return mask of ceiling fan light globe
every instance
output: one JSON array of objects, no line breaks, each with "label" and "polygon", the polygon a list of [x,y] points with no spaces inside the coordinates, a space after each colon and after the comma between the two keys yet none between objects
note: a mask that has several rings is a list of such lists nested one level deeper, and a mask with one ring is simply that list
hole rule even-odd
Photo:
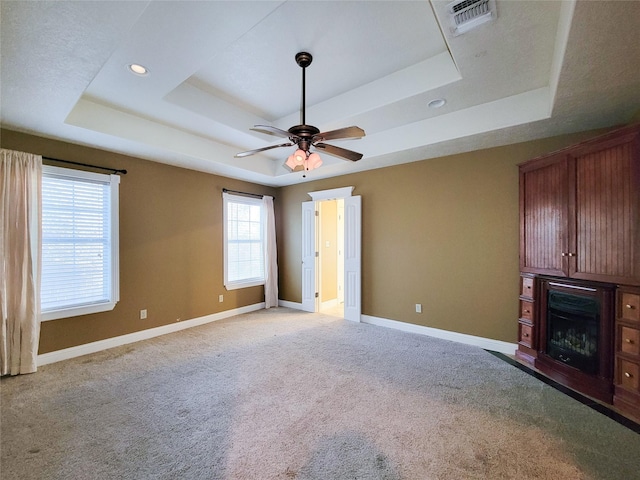
[{"label": "ceiling fan light globe", "polygon": [[293,171],[298,165],[294,156],[295,155],[290,155],[285,163],[285,165]]},{"label": "ceiling fan light globe", "polygon": [[300,149],[297,149],[293,155],[295,162],[299,165],[303,164],[304,162],[307,158],[306,152]]},{"label": "ceiling fan light globe", "polygon": [[316,153],[312,153],[309,157],[307,161],[307,170],[312,170],[317,168],[321,166],[323,162],[322,161],[321,157]]}]

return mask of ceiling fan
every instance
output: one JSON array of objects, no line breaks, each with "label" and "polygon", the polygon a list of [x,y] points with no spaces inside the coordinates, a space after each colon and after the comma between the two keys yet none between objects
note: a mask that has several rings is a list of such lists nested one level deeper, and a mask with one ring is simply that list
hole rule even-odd
[{"label": "ceiling fan", "polygon": [[298,52],[295,57],[296,62],[302,69],[302,91],[301,124],[293,126],[286,131],[277,127],[264,125],[255,125],[252,130],[289,139],[288,143],[273,145],[238,153],[234,157],[239,158],[244,157],[275,148],[286,147],[297,145],[299,149],[287,159],[286,165],[294,171],[303,170],[311,170],[320,166],[322,162],[318,154],[310,152],[311,147],[322,150],[329,154],[353,161],[360,160],[363,155],[357,152],[325,143],[324,141],[337,139],[358,138],[365,136],[364,130],[356,126],[352,126],[325,132],[321,132],[317,127],[306,124],[305,113],[305,69],[312,63],[312,55],[306,52]]}]

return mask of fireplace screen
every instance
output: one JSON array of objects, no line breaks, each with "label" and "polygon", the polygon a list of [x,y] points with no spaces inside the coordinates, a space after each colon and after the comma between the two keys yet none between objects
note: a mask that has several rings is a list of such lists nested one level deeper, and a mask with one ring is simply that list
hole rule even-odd
[{"label": "fireplace screen", "polygon": [[600,304],[599,300],[591,296],[571,294],[555,290],[549,290],[547,300],[547,355],[559,361],[590,374],[598,374],[598,335]]}]

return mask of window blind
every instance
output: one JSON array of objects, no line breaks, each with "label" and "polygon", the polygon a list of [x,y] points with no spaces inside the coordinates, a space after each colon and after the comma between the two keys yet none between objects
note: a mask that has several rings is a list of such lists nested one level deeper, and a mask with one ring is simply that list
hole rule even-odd
[{"label": "window blind", "polygon": [[113,269],[111,183],[110,176],[63,169],[54,170],[73,172],[68,174],[50,173],[53,169],[43,172],[42,187],[42,267],[41,308],[43,313],[118,301],[114,292]]},{"label": "window blind", "polygon": [[225,285],[228,289],[252,285],[264,284],[264,229],[262,200],[225,194]]}]

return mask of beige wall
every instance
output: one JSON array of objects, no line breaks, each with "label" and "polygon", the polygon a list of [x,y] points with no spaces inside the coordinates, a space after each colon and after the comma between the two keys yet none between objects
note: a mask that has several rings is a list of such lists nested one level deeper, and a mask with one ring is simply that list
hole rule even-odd
[{"label": "beige wall", "polygon": [[[222,283],[222,187],[275,196],[280,299],[301,302],[300,284],[301,202],[309,200],[307,192],[352,185],[363,200],[362,314],[375,316],[512,342],[516,341],[518,278],[518,192],[517,163],[595,135],[589,132],[430,160],[324,180],[312,181],[313,175],[295,185],[275,189],[11,131],[1,131],[1,147],[128,170],[120,185],[120,303],[110,312],[44,322],[41,329],[40,354],[140,330],[263,302],[263,287],[226,291]],[[139,309],[148,309],[148,319],[139,320]],[[415,303],[423,303],[423,314],[415,314]],[[218,303],[219,294],[224,294],[224,303]]]},{"label": "beige wall", "polygon": [[[276,195],[275,189],[89,148],[4,130],[0,138],[2,147],[61,159],[127,169],[128,173],[122,176],[120,186],[120,300],[113,311],[65,319],[42,322],[39,353],[43,353],[176,322],[178,318],[185,320],[262,302],[264,298],[263,287],[226,291],[223,286],[222,201],[222,188],[272,195]],[[148,319],[139,320],[140,309],[148,309]],[[217,302],[219,294],[224,294],[224,303]]]},{"label": "beige wall", "polygon": [[[280,299],[301,302],[300,242],[301,202],[310,200],[308,192],[354,185],[354,195],[362,195],[362,314],[511,342],[517,341],[519,217],[518,210],[518,163],[593,136],[598,132],[577,134],[434,159],[328,179],[313,181],[313,173],[296,185],[281,188],[278,194],[279,234]],[[415,303],[422,303],[423,313],[415,313]]]}]

